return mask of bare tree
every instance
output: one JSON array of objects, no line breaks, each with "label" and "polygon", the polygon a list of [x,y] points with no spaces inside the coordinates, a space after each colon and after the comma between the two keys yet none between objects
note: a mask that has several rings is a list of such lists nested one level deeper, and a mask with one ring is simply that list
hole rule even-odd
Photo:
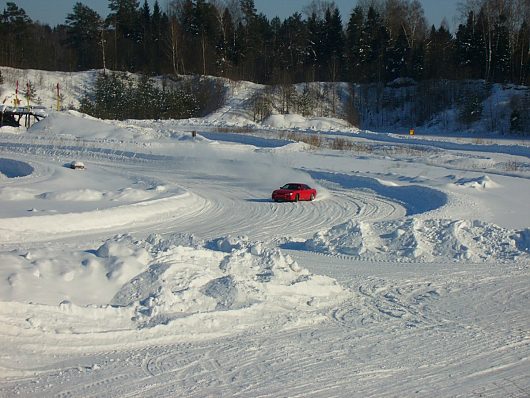
[{"label": "bare tree", "polygon": [[426,34],[427,28],[427,23],[422,5],[418,0],[413,0],[408,6],[408,10],[407,15],[405,21],[406,22],[403,28],[405,32],[410,48],[415,48],[416,44],[417,43],[424,40]]},{"label": "bare tree", "polygon": [[[175,75],[179,75],[179,53],[180,49],[179,46],[181,34],[181,30],[180,25],[175,15],[172,15],[169,19],[168,45],[168,48],[171,61],[172,68]],[[182,73],[185,73],[185,70],[183,60],[182,61]]]},{"label": "bare tree", "polygon": [[407,0],[386,0],[384,6],[384,11],[382,15],[384,16],[385,23],[392,39],[394,39],[398,37],[402,29],[406,32],[405,27],[408,9],[408,5]]}]

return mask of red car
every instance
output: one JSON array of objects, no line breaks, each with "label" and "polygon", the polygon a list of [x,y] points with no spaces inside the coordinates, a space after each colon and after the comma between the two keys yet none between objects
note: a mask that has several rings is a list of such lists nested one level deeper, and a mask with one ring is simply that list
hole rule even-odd
[{"label": "red car", "polygon": [[314,188],[310,188],[308,185],[300,183],[289,183],[276,190],[274,190],[272,194],[272,200],[276,202],[281,201],[292,201],[296,202],[300,200],[306,200],[311,201],[316,198],[317,192]]}]

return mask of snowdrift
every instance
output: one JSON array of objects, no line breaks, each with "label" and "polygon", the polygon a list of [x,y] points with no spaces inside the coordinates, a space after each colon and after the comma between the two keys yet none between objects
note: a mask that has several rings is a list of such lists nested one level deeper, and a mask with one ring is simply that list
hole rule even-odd
[{"label": "snowdrift", "polygon": [[[60,253],[41,249],[23,252],[17,251],[0,254],[1,270],[1,301],[15,301],[21,303],[45,304],[69,313],[71,326],[75,331],[75,313],[83,317],[101,307],[101,318],[117,313],[124,321],[121,328],[143,328],[164,325],[200,314],[213,314],[228,311],[243,311],[258,307],[262,309],[264,317],[273,313],[310,312],[332,305],[345,296],[343,288],[332,278],[315,275],[300,266],[289,256],[276,249],[265,248],[261,242],[251,242],[241,237],[225,237],[205,244],[192,236],[176,234],[165,238],[153,234],[145,240],[135,240],[131,235],[120,235],[108,240],[94,250],[64,250]],[[32,322],[40,325],[39,316],[35,315]],[[100,323],[99,328],[103,328],[105,323]]]},{"label": "snowdrift", "polygon": [[313,238],[306,241],[305,246],[308,250],[335,255],[339,254],[353,256],[368,260],[405,262],[441,262],[445,261],[460,262],[509,262],[529,259],[528,242],[528,231],[516,231],[479,221],[419,219],[409,218],[403,220],[370,222],[357,222],[352,220],[315,234]]}]

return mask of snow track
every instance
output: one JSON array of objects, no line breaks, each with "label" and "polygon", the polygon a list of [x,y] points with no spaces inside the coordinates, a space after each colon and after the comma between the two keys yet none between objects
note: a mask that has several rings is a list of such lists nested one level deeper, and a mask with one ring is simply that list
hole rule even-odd
[{"label": "snow track", "polygon": [[213,210],[179,226],[185,230],[206,238],[211,238],[224,235],[246,235],[256,240],[265,240],[272,235],[278,237],[285,236],[304,238],[311,236],[315,231],[338,223],[342,220],[352,218],[361,220],[368,219],[379,219],[397,217],[404,213],[401,207],[387,200],[363,193],[333,192],[331,196],[311,202],[287,203],[275,203],[268,199],[255,198],[255,193],[246,191],[237,191],[223,192],[221,187],[217,192],[212,194],[212,187],[209,187],[208,192],[201,192],[200,187],[193,187],[192,190],[202,196],[209,195],[209,204]]},{"label": "snow track", "polygon": [[[91,162],[85,174],[96,167],[96,172],[111,175],[127,175],[129,179],[137,173],[139,163],[148,162],[144,166],[152,180],[157,180],[160,184],[183,187],[188,193],[184,195],[105,209],[100,208],[96,211],[58,215],[41,215],[30,217],[8,218],[0,219],[0,231],[4,231],[0,243],[14,243],[18,240],[30,241],[47,240],[105,230],[116,232],[121,230],[166,232],[177,231],[191,233],[209,239],[225,235],[247,235],[256,240],[265,240],[272,235],[308,238],[316,231],[333,226],[346,219],[365,220],[375,220],[399,218],[405,214],[404,206],[376,194],[342,189],[330,190],[313,202],[289,203],[275,203],[270,200],[268,192],[265,197],[258,197],[255,192],[234,184],[231,189],[225,189],[229,181],[201,183],[207,176],[198,169],[177,169],[182,163],[176,163],[170,156],[161,156],[131,151],[112,151],[102,150],[87,143],[83,151],[84,156],[97,155]],[[46,170],[47,175],[41,172],[17,184],[22,186],[38,182],[44,185],[51,183],[51,179],[57,179],[57,164],[50,163],[41,158],[36,164],[38,170]],[[79,152],[79,147],[55,145],[31,146],[32,150],[45,152],[53,148],[54,156],[65,159]],[[6,149],[17,152],[30,144],[9,144]],[[167,175],[168,164],[175,164],[175,171]],[[109,160],[126,159],[113,166],[108,164]],[[139,205],[142,209],[140,218],[137,209]]]},{"label": "snow track", "polygon": [[[449,219],[453,211],[466,214],[471,203],[475,214],[491,213],[489,195],[504,198],[513,177],[504,173],[501,184],[476,175],[446,175],[451,170],[450,160],[441,167],[384,158],[337,153],[308,152],[290,146],[272,150],[263,140],[241,139],[246,145],[217,142],[170,129],[170,124],[139,122],[133,128],[125,122],[104,124],[121,139],[106,138],[103,126],[100,138],[49,137],[43,134],[0,137],[0,169],[14,174],[0,181],[0,277],[2,301],[0,308],[0,397],[265,397],[526,396],[530,390],[530,304],[527,229],[516,231],[487,222]],[[295,179],[317,187],[320,195],[313,202],[275,203],[270,200],[271,189]],[[88,166],[85,171],[73,171],[64,166],[78,158]],[[527,189],[525,176],[514,185],[523,192]],[[151,140],[134,141],[144,132]]]}]

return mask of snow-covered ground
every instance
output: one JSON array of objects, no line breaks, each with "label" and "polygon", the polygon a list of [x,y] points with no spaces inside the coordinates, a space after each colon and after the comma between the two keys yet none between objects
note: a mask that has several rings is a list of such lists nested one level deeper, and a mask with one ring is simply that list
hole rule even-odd
[{"label": "snow-covered ground", "polygon": [[[356,131],[335,120],[308,120],[297,116],[272,118],[267,126],[255,126],[241,109],[254,85],[239,84],[225,107],[207,118],[181,121],[100,121],[75,112],[55,112],[29,129],[0,128],[0,396],[62,397],[121,396],[156,397],[238,396],[242,397],[417,396],[529,396],[530,388],[530,148],[527,143],[490,138],[484,142],[469,138],[406,136]],[[270,200],[270,191],[291,180],[317,187],[319,194],[315,202],[275,203]],[[352,139],[352,150],[339,151],[286,141],[282,129],[288,127],[304,134]],[[249,134],[215,132],[215,127],[248,129]],[[71,161],[82,161],[85,170],[70,169]]]}]

